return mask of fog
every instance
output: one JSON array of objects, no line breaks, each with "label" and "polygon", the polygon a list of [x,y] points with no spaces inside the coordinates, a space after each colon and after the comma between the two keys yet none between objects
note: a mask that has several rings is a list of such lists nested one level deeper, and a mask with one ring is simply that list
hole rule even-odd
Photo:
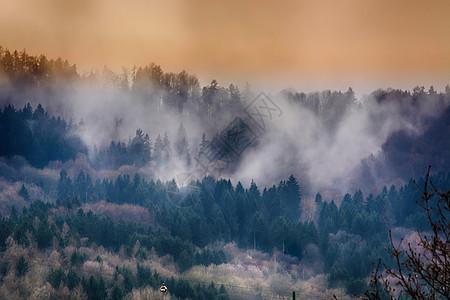
[{"label": "fog", "polygon": [[[144,81],[137,75],[117,75],[106,70],[100,75],[79,76],[70,80],[59,78],[49,83],[41,81],[30,87],[1,75],[0,104],[3,108],[1,125],[8,123],[8,130],[33,141],[25,145],[35,152],[43,148],[56,149],[66,141],[77,150],[68,158],[42,155],[44,163],[14,154],[0,158],[0,210],[7,213],[13,206],[22,209],[41,198],[55,202],[60,215],[73,209],[72,203],[61,199],[73,197],[73,206],[109,218],[118,224],[136,222],[149,227],[157,234],[188,238],[200,232],[212,233],[192,244],[191,265],[182,270],[179,254],[155,252],[155,246],[147,244],[149,264],[163,274],[175,274],[192,282],[223,284],[234,299],[289,297],[292,290],[305,297],[328,298],[332,295],[346,297],[352,285],[362,288],[369,265],[384,249],[378,238],[388,227],[400,234],[417,219],[406,200],[415,201],[411,185],[401,185],[412,176],[411,169],[422,172],[421,155],[426,163],[443,161],[434,168],[443,171],[447,164],[438,140],[445,134],[450,101],[450,87],[443,92],[418,87],[410,91],[389,89],[374,91],[365,97],[356,97],[354,90],[301,93],[291,88],[274,93],[218,83],[214,81],[202,88],[195,77],[184,72],[162,74],[156,83],[152,72],[159,69],[151,65]],[[141,261],[136,255],[141,246],[137,239],[126,248],[121,240],[119,254],[104,252],[103,248],[83,247],[92,254],[83,271],[102,268],[102,263],[92,259],[100,252],[107,267],[125,258],[125,249],[135,256],[125,260],[131,265]],[[202,252],[209,249],[223,250],[226,260],[202,264]],[[166,158],[156,155],[157,142],[167,133],[171,151]],[[69,124],[55,134],[48,125],[61,126],[37,108],[39,102],[50,116],[63,117]],[[342,279],[337,270],[361,271],[357,278]],[[51,138],[59,134],[80,137],[83,142],[70,144],[70,140]],[[23,120],[23,131],[14,131],[12,116]],[[420,142],[418,152],[412,145],[431,129],[435,133]],[[229,179],[233,184],[207,179],[206,175]],[[47,131],[45,136],[27,134],[26,130]],[[394,183],[400,190],[379,191]],[[290,190],[295,192],[294,205],[290,205]],[[75,247],[69,244],[64,251],[73,254]],[[23,108],[29,101],[36,112]],[[191,184],[193,180],[204,180],[202,186]],[[239,180],[248,190],[244,192],[237,184]],[[18,143],[14,136],[5,135],[13,143]],[[263,188],[277,186],[263,194]],[[16,110],[6,108],[7,103],[14,105]],[[22,188],[27,190],[26,198],[21,192]],[[314,197],[319,191],[324,198]],[[155,180],[147,183],[140,178]],[[405,161],[408,168],[400,169]],[[334,255],[331,266],[328,258]]]},{"label": "fog", "polygon": [[[403,130],[414,135],[419,135],[427,129],[431,119],[437,118],[450,102],[446,94],[428,93],[418,88],[411,92],[395,90],[377,91],[357,99],[352,88],[345,92],[327,90],[305,94],[289,88],[275,94],[268,94],[269,109],[259,107],[260,118],[264,125],[264,129],[259,128],[249,112],[260,104],[255,97],[261,92],[242,88],[242,104],[230,105],[230,90],[217,86],[225,96],[212,99],[221,104],[215,108],[214,102],[208,106],[201,97],[199,85],[192,87],[181,111],[169,106],[170,93],[160,86],[147,84],[143,91],[135,88],[129,70],[119,76],[106,69],[101,74],[95,72],[71,81],[59,81],[46,90],[38,87],[19,91],[10,84],[6,76],[1,76],[3,96],[0,103],[3,107],[8,103],[21,107],[30,101],[34,107],[40,102],[51,115],[61,116],[75,125],[72,133],[81,137],[88,147],[90,159],[95,159],[96,150],[106,148],[112,140],[128,143],[134,136],[138,128],[149,134],[151,146],[159,134],[163,136],[167,132],[173,152],[175,139],[180,125],[184,126],[191,156],[194,162],[190,165],[174,155],[170,161],[160,165],[151,162],[138,170],[152,179],[170,180],[186,173],[191,175],[190,180],[200,179],[205,175],[229,178],[236,184],[239,180],[246,186],[254,179],[259,186],[271,186],[293,173],[300,182],[303,194],[310,195],[320,192],[335,198],[346,192],[353,192],[358,188],[364,188],[364,179],[360,178],[362,160],[372,158],[383,160],[382,146],[393,133]],[[254,140],[218,172],[206,171],[197,162],[200,139],[204,132],[208,141],[230,127],[237,116],[253,131]],[[381,178],[368,186],[378,189],[399,179],[391,177]],[[177,180],[179,185],[187,183]]]},{"label": "fog", "polygon": [[[283,178],[287,178],[291,173],[297,176],[310,194],[318,191],[336,193],[354,192],[357,187],[356,183],[363,186],[362,178],[358,178],[358,169],[362,160],[372,155],[376,157],[382,155],[382,146],[390,135],[400,130],[405,130],[411,134],[420,135],[427,127],[429,120],[438,117],[449,103],[448,98],[443,101],[436,97],[414,103],[393,98],[378,103],[372,94],[359,99],[341,115],[341,111],[329,113],[338,119],[333,128],[327,128],[324,118],[301,105],[295,105],[287,101],[285,97],[279,95],[274,98],[283,110],[283,115],[270,121],[269,129],[263,137],[258,140],[258,146],[246,152],[238,170],[232,175],[235,179],[248,183],[253,179],[264,185],[271,185]],[[383,184],[388,184],[387,179]]]}]

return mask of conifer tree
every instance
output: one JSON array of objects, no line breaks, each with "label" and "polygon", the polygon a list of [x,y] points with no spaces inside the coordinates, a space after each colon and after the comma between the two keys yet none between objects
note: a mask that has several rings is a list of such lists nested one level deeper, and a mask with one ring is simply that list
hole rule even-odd
[{"label": "conifer tree", "polygon": [[171,158],[171,151],[170,140],[169,140],[167,132],[164,133],[163,146],[163,161],[168,162]]}]

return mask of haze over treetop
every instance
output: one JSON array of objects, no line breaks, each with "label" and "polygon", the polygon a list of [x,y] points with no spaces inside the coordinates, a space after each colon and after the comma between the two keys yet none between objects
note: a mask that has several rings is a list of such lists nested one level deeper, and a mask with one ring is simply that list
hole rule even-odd
[{"label": "haze over treetop", "polygon": [[355,83],[377,85],[372,81],[400,82],[410,87],[418,83],[442,85],[450,73],[450,12],[448,1],[350,1],[244,1],[207,1],[203,0],[187,1],[178,0],[162,1],[63,1],[46,0],[37,2],[29,0],[13,2],[2,0],[0,13],[2,44],[8,48],[25,49],[35,54],[46,53],[50,56],[63,56],[76,63],[81,68],[102,67],[106,64],[114,68],[122,66],[144,65],[152,61],[158,62],[166,69],[176,71],[184,69],[200,75],[201,79],[209,82],[213,76],[221,80],[282,80],[288,78],[298,84],[330,83],[355,86]]}]

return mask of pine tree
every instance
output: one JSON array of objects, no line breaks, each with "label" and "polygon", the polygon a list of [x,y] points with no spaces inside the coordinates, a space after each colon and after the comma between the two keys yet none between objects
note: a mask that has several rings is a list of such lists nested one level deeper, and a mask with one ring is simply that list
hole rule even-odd
[{"label": "pine tree", "polygon": [[80,279],[76,272],[71,269],[70,269],[67,276],[67,287],[71,290],[78,286]]},{"label": "pine tree", "polygon": [[10,220],[14,223],[16,223],[18,220],[18,213],[16,208],[15,205],[13,205],[10,212]]},{"label": "pine tree", "polygon": [[206,137],[205,138],[205,133],[203,133],[201,139],[201,143],[199,145],[198,159],[200,159],[201,155],[205,150],[205,148],[207,144]]},{"label": "pine tree", "polygon": [[36,240],[39,248],[42,249],[47,247],[50,246],[53,237],[53,233],[46,219],[40,221],[37,232],[36,233]]},{"label": "pine tree", "polygon": [[22,277],[26,275],[26,274],[29,270],[29,265],[24,256],[22,255],[21,255],[16,265],[16,273],[18,277]]},{"label": "pine tree", "polygon": [[170,141],[168,137],[167,132],[164,133],[163,146],[163,160],[166,162],[170,160],[171,158],[171,150]]},{"label": "pine tree", "polygon": [[47,114],[41,104],[38,104],[38,105],[34,112],[32,118],[35,120],[40,120],[47,116]]},{"label": "pine tree", "polygon": [[159,133],[155,141],[153,155],[152,159],[156,164],[160,164],[162,162],[164,149],[164,144],[160,134]]},{"label": "pine tree", "polygon": [[285,185],[285,199],[284,203],[285,207],[282,208],[285,210],[286,214],[291,220],[295,220],[299,217],[300,213],[300,203],[301,197],[300,188],[298,183],[295,177],[291,174],[288,180]]},{"label": "pine tree", "polygon": [[31,120],[33,112],[30,103],[26,103],[28,104],[23,108],[22,113],[24,120]]},{"label": "pine tree", "polygon": [[22,197],[25,201],[30,201],[30,198],[29,193],[25,186],[24,185],[23,183],[22,186],[18,193],[18,195]]},{"label": "pine tree", "polygon": [[58,193],[58,197],[61,201],[66,199],[72,196],[72,181],[65,170],[63,169],[60,173],[60,178],[59,178],[57,187]]},{"label": "pine tree", "polygon": [[238,87],[233,85],[234,84],[230,84],[229,87],[230,99],[232,103],[232,104],[236,105],[241,103],[242,101],[242,97]]},{"label": "pine tree", "polygon": [[91,275],[88,281],[84,277],[83,280],[83,287],[87,294],[89,299],[96,299],[100,300],[102,299],[106,299],[107,293],[105,284],[103,279],[101,276],[98,281]]},{"label": "pine tree", "polygon": [[136,132],[136,136],[129,142],[128,149],[128,153],[130,157],[132,163],[138,166],[144,166],[151,158],[151,142],[148,134],[144,135],[142,129],[138,129]]},{"label": "pine tree", "polygon": [[183,124],[180,124],[180,125],[177,136],[175,145],[176,149],[177,156],[185,161],[187,165],[190,165],[191,161],[191,159],[189,151],[189,142],[188,144],[186,133]]},{"label": "pine tree", "polygon": [[115,284],[111,292],[111,300],[121,300],[125,296],[125,292],[124,292],[123,288],[116,283]]},{"label": "pine tree", "polygon": [[315,197],[315,202],[318,207],[320,207],[322,204],[323,199],[321,194],[318,192]]}]

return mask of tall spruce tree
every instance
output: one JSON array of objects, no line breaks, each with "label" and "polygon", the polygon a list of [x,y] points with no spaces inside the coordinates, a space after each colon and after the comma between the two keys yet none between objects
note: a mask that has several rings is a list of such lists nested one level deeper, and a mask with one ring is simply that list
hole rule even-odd
[{"label": "tall spruce tree", "polygon": [[169,140],[167,132],[164,133],[163,146],[163,161],[167,162],[168,161],[171,159],[171,151],[170,140]]},{"label": "tall spruce tree", "polygon": [[154,146],[153,156],[152,158],[155,163],[159,165],[162,162],[164,149],[164,144],[160,134],[158,134],[157,138],[156,138]]},{"label": "tall spruce tree", "polygon": [[187,138],[185,129],[183,125],[184,124],[180,124],[177,135],[175,144],[177,156],[184,161],[187,165],[191,165],[191,159],[189,151],[189,144]]}]

